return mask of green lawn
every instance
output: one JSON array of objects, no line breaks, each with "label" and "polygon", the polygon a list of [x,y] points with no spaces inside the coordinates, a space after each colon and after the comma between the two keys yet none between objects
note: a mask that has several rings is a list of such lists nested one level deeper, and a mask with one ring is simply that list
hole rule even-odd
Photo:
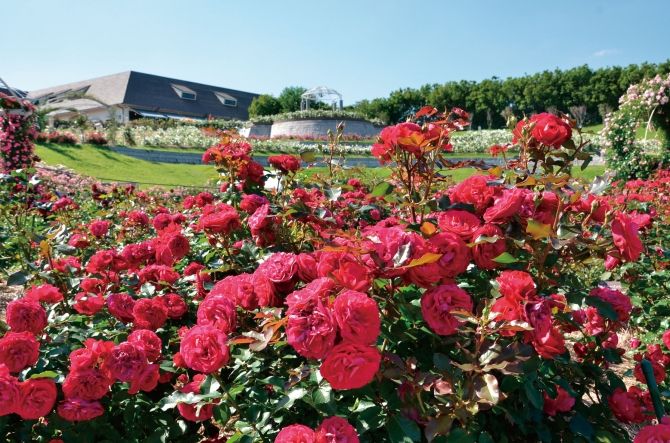
[{"label": "green lawn", "polygon": [[[106,148],[92,145],[71,146],[51,144],[36,145],[37,153],[45,163],[53,165],[61,164],[81,174],[93,177],[105,181],[117,181],[138,183],[142,187],[157,185],[168,187],[175,186],[207,186],[209,180],[217,178],[213,166],[176,164],[150,162],[134,158],[113,152]],[[387,168],[357,168],[354,173],[357,177],[383,179],[390,176],[391,170]],[[605,166],[589,166],[584,172],[575,167],[575,175],[590,180],[604,172]],[[445,172],[458,182],[477,172],[475,168],[462,168]],[[327,167],[314,167],[299,172],[300,177],[310,176],[316,174],[327,174]]]},{"label": "green lawn", "polygon": [[45,163],[53,165],[61,164],[82,174],[106,181],[123,181],[141,183],[145,187],[154,184],[166,186],[205,186],[210,179],[216,177],[216,173],[213,167],[202,165],[186,165],[149,162],[112,152],[108,148],[91,145],[68,146],[64,145],[48,144],[35,146],[38,155]]}]

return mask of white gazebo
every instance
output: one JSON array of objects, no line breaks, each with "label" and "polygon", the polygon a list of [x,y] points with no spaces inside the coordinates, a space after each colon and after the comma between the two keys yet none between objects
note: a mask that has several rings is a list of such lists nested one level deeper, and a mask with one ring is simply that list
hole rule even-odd
[{"label": "white gazebo", "polygon": [[330,104],[333,110],[342,110],[343,104],[342,95],[336,90],[323,86],[318,86],[307,91],[301,95],[301,110],[306,110],[310,109],[310,102],[320,102]]}]

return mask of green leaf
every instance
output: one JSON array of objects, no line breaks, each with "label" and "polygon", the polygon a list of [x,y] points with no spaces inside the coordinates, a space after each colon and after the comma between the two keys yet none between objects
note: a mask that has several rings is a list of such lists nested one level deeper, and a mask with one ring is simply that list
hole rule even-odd
[{"label": "green leaf", "polygon": [[288,392],[288,394],[282,397],[277,404],[276,410],[287,409],[293,406],[294,402],[299,399],[303,398],[308,392],[305,388],[296,388]]},{"label": "green leaf", "polygon": [[311,163],[315,161],[316,161],[316,156],[314,152],[312,151],[307,151],[302,153],[301,152],[300,156],[303,161],[307,163]]},{"label": "green leaf", "polygon": [[516,263],[518,260],[509,253],[507,252],[503,252],[503,253],[493,259],[493,261],[499,263],[503,264],[507,264]]},{"label": "green leaf", "polygon": [[402,416],[393,416],[387,423],[387,429],[390,440],[393,443],[406,443],[421,442],[421,433],[420,429],[416,423]]},{"label": "green leaf", "polygon": [[592,296],[586,296],[586,303],[591,306],[596,307],[600,315],[601,315],[611,320],[618,320],[618,315],[614,309],[611,304],[599,298]]},{"label": "green leaf", "polygon": [[570,421],[570,430],[574,433],[582,436],[589,439],[594,435],[594,431],[593,427],[581,414],[577,413]]},{"label": "green leaf", "polygon": [[22,286],[26,284],[29,280],[29,275],[21,271],[11,274],[7,279],[7,286]]},{"label": "green leaf", "polygon": [[59,377],[59,374],[53,371],[45,371],[40,373],[31,375],[29,379],[44,378],[55,378]]},{"label": "green leaf", "polygon": [[476,440],[471,436],[464,430],[460,428],[458,428],[451,431],[447,437],[446,442],[449,443],[472,443]]},{"label": "green leaf", "polygon": [[390,183],[386,182],[382,182],[377,185],[372,191],[371,195],[379,197],[381,197],[391,193],[393,189],[393,187]]},{"label": "green leaf", "polygon": [[534,386],[530,380],[527,380],[524,384],[524,390],[529,400],[534,407],[541,410],[543,409],[544,400],[540,392]]},{"label": "green leaf", "polygon": [[229,418],[229,412],[226,406],[224,405],[217,405],[213,410],[213,416],[214,418],[219,424],[224,425],[228,422]]},{"label": "green leaf", "polygon": [[531,235],[535,239],[542,239],[551,237],[552,233],[552,229],[551,225],[542,223],[532,219],[528,219],[527,224],[526,232]]}]

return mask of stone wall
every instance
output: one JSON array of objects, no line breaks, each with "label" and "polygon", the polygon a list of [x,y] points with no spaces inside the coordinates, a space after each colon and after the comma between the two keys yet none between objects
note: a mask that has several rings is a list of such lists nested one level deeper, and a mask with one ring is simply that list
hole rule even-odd
[{"label": "stone wall", "polygon": [[255,124],[251,126],[240,129],[240,134],[247,137],[251,136],[252,137],[271,137],[271,131],[272,125],[268,124]]},{"label": "stone wall", "polygon": [[336,127],[339,122],[343,121],[345,125],[344,135],[359,135],[366,138],[376,137],[382,129],[367,121],[361,120],[310,119],[304,120],[277,121],[273,123],[270,136],[273,138],[280,136],[293,136],[322,137],[327,135],[328,130],[336,131]]}]

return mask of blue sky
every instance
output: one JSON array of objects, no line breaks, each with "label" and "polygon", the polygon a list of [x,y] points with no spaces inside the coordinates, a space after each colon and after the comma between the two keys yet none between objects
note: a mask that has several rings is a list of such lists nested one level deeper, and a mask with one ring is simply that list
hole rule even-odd
[{"label": "blue sky", "polygon": [[131,69],[254,92],[278,94],[285,85],[329,86],[342,92],[345,103],[386,95],[394,89],[455,80],[514,76],[555,68],[567,68],[584,64],[596,67],[644,62],[659,62],[670,58],[670,0],[570,0],[554,1],[478,0],[444,1],[288,0],[246,1],[202,0],[178,1],[167,0],[17,0],[2,2],[3,30],[0,40],[0,75],[13,86],[30,90]]}]

